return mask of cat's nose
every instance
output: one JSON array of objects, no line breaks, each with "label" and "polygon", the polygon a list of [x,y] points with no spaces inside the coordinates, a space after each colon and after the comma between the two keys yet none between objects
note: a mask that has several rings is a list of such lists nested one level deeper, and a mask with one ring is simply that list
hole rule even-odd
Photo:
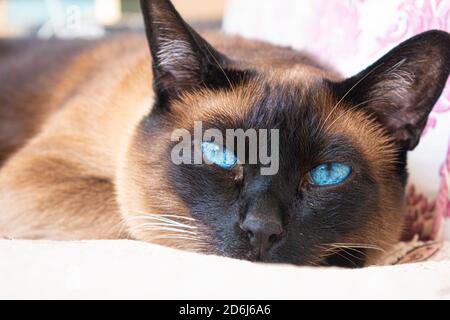
[{"label": "cat's nose", "polygon": [[247,215],[244,221],[240,224],[241,229],[245,231],[249,237],[250,243],[254,249],[259,258],[264,258],[267,252],[274,244],[280,240],[283,233],[283,229],[282,225],[281,220],[276,217],[253,214],[247,214]]}]

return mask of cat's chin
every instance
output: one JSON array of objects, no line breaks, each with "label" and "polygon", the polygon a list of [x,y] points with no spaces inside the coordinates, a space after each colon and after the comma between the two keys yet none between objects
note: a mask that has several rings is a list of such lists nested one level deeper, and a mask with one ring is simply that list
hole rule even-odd
[{"label": "cat's chin", "polygon": [[367,252],[363,249],[342,249],[320,260],[313,257],[310,259],[300,260],[284,259],[279,257],[267,256],[260,256],[252,252],[242,255],[237,256],[232,254],[218,253],[209,253],[214,255],[218,255],[230,258],[258,263],[277,264],[289,264],[297,266],[331,267],[352,268],[361,268],[367,266],[368,260]]},{"label": "cat's chin", "polygon": [[247,260],[252,262],[276,264],[290,264],[300,266],[330,267],[353,268],[361,268],[366,266],[370,259],[368,257],[368,252],[364,249],[358,249],[348,248],[339,250],[330,255],[327,256],[321,260],[318,260],[314,258],[299,261],[270,256],[260,256],[251,252],[243,257],[238,258],[240,259]]},{"label": "cat's chin", "polygon": [[363,253],[359,253],[358,255],[353,254],[351,255],[343,250],[341,252],[337,252],[318,262],[305,262],[295,261],[281,260],[251,256],[252,257],[238,258],[241,260],[245,260],[258,263],[279,264],[289,264],[299,266],[327,267],[355,268],[361,268],[366,266],[366,259]]}]

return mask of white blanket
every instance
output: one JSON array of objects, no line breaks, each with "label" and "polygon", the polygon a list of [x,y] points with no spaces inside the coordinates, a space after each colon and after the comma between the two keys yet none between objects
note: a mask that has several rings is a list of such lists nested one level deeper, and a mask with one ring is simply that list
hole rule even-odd
[{"label": "white blanket", "polygon": [[368,298],[383,299],[450,298],[450,260],[433,261],[404,265],[347,270],[348,269],[300,267],[280,265],[259,264],[213,256],[205,256],[134,241],[95,241],[67,242],[0,240],[0,299],[23,298],[64,299],[68,298],[81,299],[272,299],[301,299]]}]

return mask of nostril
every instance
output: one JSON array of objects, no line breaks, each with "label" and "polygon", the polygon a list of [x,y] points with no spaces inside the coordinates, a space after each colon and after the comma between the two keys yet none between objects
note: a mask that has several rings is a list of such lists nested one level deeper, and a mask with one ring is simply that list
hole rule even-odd
[{"label": "nostril", "polygon": [[266,217],[262,218],[253,216],[247,216],[245,220],[240,224],[240,228],[245,232],[252,246],[257,249],[260,255],[264,254],[267,251],[276,243],[282,238],[283,230],[281,224],[277,221],[270,220]]}]

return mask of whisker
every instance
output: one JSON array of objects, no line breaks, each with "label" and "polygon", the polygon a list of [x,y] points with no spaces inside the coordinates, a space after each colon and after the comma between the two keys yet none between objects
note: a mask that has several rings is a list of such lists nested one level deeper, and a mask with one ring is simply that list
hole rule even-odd
[{"label": "whisker", "polygon": [[[173,234],[164,234],[166,235],[161,235],[153,237],[152,240],[170,239],[187,240],[191,241],[189,244],[190,246],[194,245],[193,249],[204,249],[209,245],[205,242],[201,241],[202,240],[195,237]],[[197,246],[198,248],[194,247]]]},{"label": "whisker", "polygon": [[181,235],[171,234],[167,234],[165,235],[161,235],[153,237],[154,240],[159,239],[176,239],[193,240],[195,241],[200,240],[194,237],[185,236]]},{"label": "whisker", "polygon": [[[375,245],[368,244],[354,243],[330,243],[332,244],[318,245],[325,251],[321,259],[325,259],[330,256],[335,254],[347,260],[352,260],[347,257],[344,257],[342,251],[347,255],[353,258],[358,260],[362,260],[362,257],[357,256],[348,251],[352,251],[363,256],[363,257],[367,257],[366,253],[359,249],[366,249],[377,250],[385,252],[383,249]],[[353,261],[352,264],[356,265]]]},{"label": "whisker", "polygon": [[136,216],[128,218],[127,219],[128,221],[141,219],[142,220],[153,220],[157,221],[164,222],[173,226],[175,226],[190,229],[198,229],[196,228],[198,227],[185,224],[162,217],[160,217],[156,215],[157,216]]},{"label": "whisker", "polygon": [[372,98],[364,101],[356,105],[345,111],[339,116],[329,124],[325,130],[326,133],[333,125],[335,123],[340,119],[347,115],[356,110],[360,107],[364,105],[372,102],[377,100],[376,98]]},{"label": "whisker", "polygon": [[206,48],[209,54],[213,59],[216,64],[219,68],[227,80],[233,92],[234,88],[233,85],[230,79],[223,68],[220,64],[219,62],[214,55],[206,45]]},{"label": "whisker", "polygon": [[354,89],[364,80],[372,73],[382,65],[384,65],[381,63],[368,72],[351,87],[340,99],[333,107],[323,122],[323,123],[319,131],[319,132],[323,130],[328,120],[332,114],[337,108],[340,104],[351,92]]},{"label": "whisker", "polygon": [[196,235],[198,234],[192,231],[185,230],[172,227],[159,224],[147,223],[145,223],[140,225],[135,229],[147,230],[152,231],[172,231],[180,233],[188,234],[192,235]]},{"label": "whisker", "polygon": [[320,260],[319,258],[316,262],[316,260],[312,260],[306,261],[306,265],[309,265],[317,267],[323,266],[320,264]]},{"label": "whisker", "polygon": [[352,264],[353,266],[358,267],[358,265],[352,260],[348,257],[347,257],[344,255],[338,250],[337,250],[331,254],[329,255],[335,255],[335,254],[341,257]]},{"label": "whisker", "polygon": [[331,244],[325,244],[329,246],[339,247],[343,247],[348,248],[348,247],[364,249],[372,249],[382,251],[386,251],[382,248],[378,246],[370,244],[352,243],[333,243]]},{"label": "whisker", "polygon": [[174,243],[172,246],[191,249],[196,252],[209,252],[208,250],[209,244],[193,230],[198,230],[200,226],[190,225],[185,223],[197,222],[196,220],[190,217],[174,214],[159,214],[151,213],[139,210],[132,210],[131,213],[140,214],[124,218],[124,222],[140,220],[142,223],[134,224],[128,227],[137,232],[151,231],[148,241],[151,242],[162,239],[167,239],[184,240],[187,242]]},{"label": "whisker", "polygon": [[[355,259],[362,261],[364,259],[361,257],[359,257],[355,255],[356,254],[360,254],[364,257],[368,257],[366,256],[368,255],[361,250],[359,250],[354,248],[348,247],[350,248],[343,248],[342,252],[343,251],[348,255]],[[355,252],[355,254],[350,253],[352,252],[348,252],[351,251]]]},{"label": "whisker", "polygon": [[132,210],[132,212],[133,212],[146,215],[153,216],[172,218],[176,218],[184,220],[195,221],[195,219],[190,217],[180,215],[172,214],[159,214],[151,213],[143,211],[137,210]]}]

